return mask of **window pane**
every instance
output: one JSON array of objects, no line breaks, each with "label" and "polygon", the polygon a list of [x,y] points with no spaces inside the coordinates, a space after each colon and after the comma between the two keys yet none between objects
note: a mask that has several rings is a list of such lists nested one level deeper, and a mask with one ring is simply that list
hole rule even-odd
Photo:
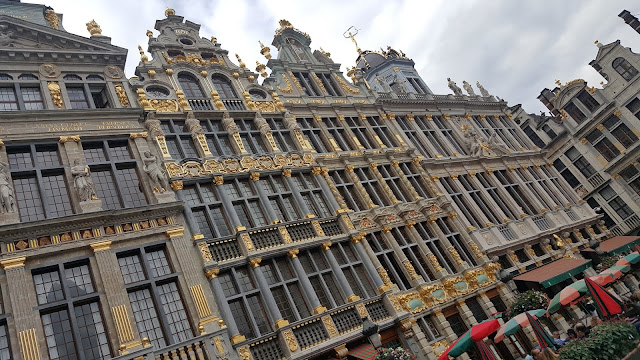
[{"label": "window pane", "polygon": [[67,86],[67,93],[72,109],[84,109],[89,108],[89,104],[88,104],[85,92],[83,87],[71,87]]},{"label": "window pane", "polygon": [[152,299],[150,291],[147,289],[142,289],[128,293],[137,327],[141,337],[147,337],[154,346],[159,349],[167,345],[166,344],[156,309]]},{"label": "window pane", "polygon": [[48,211],[49,217],[55,217],[64,216],[72,214],[72,208],[67,190],[66,184],[63,174],[59,175],[43,176],[42,180],[45,194],[48,195],[46,199],[48,207]]},{"label": "window pane", "polygon": [[146,259],[149,265],[150,272],[152,277],[160,277],[171,273],[171,269],[168,263],[164,249],[152,251],[146,253]]},{"label": "window pane", "polygon": [[40,220],[45,219],[43,206],[39,188],[36,178],[30,177],[32,178],[14,178],[13,180],[17,205],[19,212],[21,222]]},{"label": "window pane", "polygon": [[18,103],[16,97],[15,92],[13,87],[0,87],[0,111],[9,111],[18,110]]},{"label": "window pane", "polygon": [[11,360],[11,355],[9,338],[6,324],[1,324],[0,327],[0,360]]},{"label": "window pane", "polygon": [[175,282],[170,282],[157,287],[164,314],[167,319],[173,342],[176,343],[184,341],[192,337],[193,335],[182,301]]},{"label": "window pane", "polygon": [[98,359],[110,359],[110,353],[108,340],[99,307],[97,301],[92,303],[76,306],[74,310],[80,336],[79,342],[81,351],[84,353],[85,359],[91,360]]},{"label": "window pane", "polygon": [[38,274],[34,274],[33,278],[39,305],[40,304],[44,304],[64,299],[62,288],[58,271],[49,272]]},{"label": "window pane", "polygon": [[42,315],[41,318],[47,345],[49,352],[49,356],[51,360],[76,360],[77,356],[74,344],[73,332],[72,331],[68,312],[66,309]]},{"label": "window pane", "polygon": [[91,176],[95,186],[97,197],[102,200],[103,209],[107,209],[112,210],[121,208],[122,206],[119,199],[114,180],[113,175],[110,170],[92,170]]},{"label": "window pane", "polygon": [[136,169],[132,167],[132,168],[117,169],[116,171],[118,178],[118,183],[127,207],[137,207],[147,205],[147,200],[141,188],[138,175]]},{"label": "window pane", "polygon": [[124,283],[128,284],[144,280],[146,279],[143,269],[141,264],[139,255],[132,255],[128,256],[119,257],[118,260],[121,272],[122,272]]},{"label": "window pane", "polygon": [[27,110],[39,110],[44,108],[44,107],[39,87],[21,87],[21,92],[26,111]]},{"label": "window pane", "polygon": [[74,297],[88,294],[94,292],[92,281],[88,265],[81,265],[65,269],[65,276],[68,283],[70,295],[68,296]]}]

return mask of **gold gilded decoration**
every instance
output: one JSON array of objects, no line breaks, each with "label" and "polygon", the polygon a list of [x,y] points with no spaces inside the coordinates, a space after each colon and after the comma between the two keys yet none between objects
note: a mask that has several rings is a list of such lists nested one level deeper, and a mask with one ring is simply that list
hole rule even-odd
[{"label": "gold gilded decoration", "polygon": [[116,93],[118,97],[120,103],[123,108],[127,108],[130,107],[130,104],[124,88],[122,84],[123,83],[115,83],[114,85]]},{"label": "gold gilded decoration", "polygon": [[63,109],[63,102],[61,94],[61,90],[60,86],[58,82],[47,82],[47,87],[50,93],[50,95],[52,99],[53,104],[59,109]]},{"label": "gold gilded decoration", "polygon": [[357,304],[356,307],[357,310],[360,315],[360,317],[365,318],[363,317],[368,317],[368,313],[364,305],[365,304],[359,303],[361,304]]},{"label": "gold gilded decoration", "polygon": [[214,278],[219,274],[220,270],[219,268],[215,268],[213,269],[209,269],[205,271],[205,273],[206,277],[210,280]]},{"label": "gold gilded decoration", "polygon": [[289,250],[288,252],[288,256],[291,258],[296,258],[299,253],[299,249],[292,249],[294,250]]},{"label": "gold gilded decoration", "polygon": [[388,294],[388,297],[392,305],[397,312],[403,311],[403,309],[399,302],[398,298],[394,295],[392,294]]},{"label": "gold gilded decoration", "polygon": [[256,180],[257,182],[260,178],[260,173],[258,172],[251,172],[250,175],[250,179],[255,182]]},{"label": "gold gilded decoration", "polygon": [[205,296],[201,284],[189,287],[194,301],[196,304],[199,315],[201,319],[212,315],[208,302]]},{"label": "gold gilded decoration", "polygon": [[259,258],[254,258],[249,260],[249,264],[252,268],[256,268],[259,267],[262,260],[262,258],[261,258],[257,257]]},{"label": "gold gilded decoration", "polygon": [[321,244],[321,248],[325,251],[329,250],[330,246],[331,248],[332,243],[330,241],[328,242],[324,242]]},{"label": "gold gilded decoration", "polygon": [[[230,174],[242,172],[249,172],[253,170],[271,170],[280,169],[284,167],[307,167],[313,165],[314,161],[311,154],[306,154],[302,155],[296,154],[291,154],[287,156],[278,154],[273,157],[267,156],[261,156],[253,157],[245,156],[239,161],[236,159],[227,159],[221,160],[213,159],[209,159],[203,162],[193,161],[188,161],[182,164],[178,164],[174,162],[166,162],[165,165],[167,171],[171,177],[192,177],[209,176],[216,173]],[[292,169],[284,169],[283,176],[287,174],[286,170]]]},{"label": "gold gilded decoration", "polygon": [[59,18],[53,9],[47,9],[45,12],[45,18],[49,24],[52,28],[58,30],[59,28]]},{"label": "gold gilded decoration", "polygon": [[175,191],[182,190],[183,188],[183,184],[182,180],[174,180],[176,181],[172,181],[170,187],[171,185],[172,190]]},{"label": "gold gilded decoration", "polygon": [[[39,352],[38,343],[36,336],[36,332],[34,328],[30,328],[32,329],[25,330],[18,333],[19,335],[22,356],[24,360],[40,360],[40,356]],[[47,11],[52,11],[51,9]]]},{"label": "gold gilded decoration", "polygon": [[278,228],[281,235],[284,243],[287,244],[291,243],[293,242],[289,233],[286,227],[280,227]]},{"label": "gold gilded decoration", "polygon": [[0,265],[5,271],[9,269],[20,267],[23,267],[25,263],[26,259],[27,258],[23,256],[21,257],[17,257],[6,259],[0,261]]},{"label": "gold gilded decoration", "polygon": [[214,340],[214,344],[216,348],[217,353],[219,354],[223,354],[225,351],[224,347],[219,337],[216,337],[212,340]]},{"label": "gold gilded decoration", "polygon": [[108,240],[109,241],[104,241],[94,242],[89,244],[93,251],[96,252],[102,251],[110,249],[110,248],[112,241]]},{"label": "gold gilded decoration", "polygon": [[285,326],[289,325],[289,324],[288,320],[282,319],[278,319],[274,324],[275,329],[279,329]]},{"label": "gold gilded decoration", "polygon": [[286,85],[285,89],[277,85],[277,89],[283,93],[288,94],[289,94],[292,92],[292,88],[291,83],[287,76],[286,77],[285,73],[281,73],[281,75]]},{"label": "gold gilded decoration", "polygon": [[[237,350],[240,357],[244,360],[251,360],[252,358],[248,345],[243,345],[245,346],[238,347]],[[245,337],[243,336],[238,334],[238,336],[242,336],[243,339]],[[234,343],[237,343],[241,341],[238,341]],[[233,339],[232,337],[232,341],[233,343]]]},{"label": "gold gilded decoration", "polygon": [[412,280],[417,278],[421,276],[420,275],[416,273],[416,270],[408,259],[407,259],[403,261],[403,265],[405,268],[405,269],[411,278]]},{"label": "gold gilded decoration", "polygon": [[184,234],[184,227],[177,227],[175,228],[167,229],[165,232],[167,236],[171,239],[185,235]]},{"label": "gold gilded decoration", "polygon": [[436,256],[432,253],[428,253],[427,256],[431,264],[437,272],[442,271],[443,269],[438,260]]},{"label": "gold gilded decoration", "polygon": [[290,351],[290,352],[294,352],[298,350],[298,344],[296,339],[291,329],[288,329],[283,332],[283,336],[288,347]]},{"label": "gold gilded decoration", "polygon": [[198,244],[201,254],[202,257],[205,262],[212,261],[212,255],[209,249],[208,243],[202,242]]},{"label": "gold gilded decoration", "polygon": [[[232,336],[230,340],[232,344],[237,344],[246,340],[246,338],[245,336],[240,334],[235,334],[237,335]],[[239,353],[245,348],[244,351],[248,352],[247,353],[247,357],[245,358],[241,353],[241,357],[243,357],[243,359],[249,359],[251,358],[249,353],[248,350],[248,346],[244,346],[246,347],[239,348],[238,349]]]},{"label": "gold gilded decoration", "polygon": [[[442,339],[442,340],[435,342],[434,343],[430,345],[436,357],[440,357],[446,350],[449,346],[449,344],[447,340],[446,339]],[[435,349],[440,349],[439,351]]]},{"label": "gold gilded decoration", "polygon": [[304,91],[302,87],[295,76],[294,75],[290,70],[288,73],[293,82],[302,94]]},{"label": "gold gilded decoration", "polygon": [[268,101],[255,101],[252,103],[254,103],[256,110],[260,111],[264,113],[273,113],[277,112],[277,108],[275,103]]},{"label": "gold gilded decoration", "polygon": [[280,28],[276,29],[274,36],[275,37],[282,35],[283,31],[287,29],[293,30],[294,31],[304,36],[309,40],[311,40],[309,35],[307,33],[303,32],[298,29],[293,27],[293,25],[287,20],[283,19],[279,20]]},{"label": "gold gilded decoration", "polygon": [[455,260],[458,265],[463,264],[465,261],[462,259],[461,259],[460,255],[456,249],[452,246],[453,247],[449,247],[448,250],[452,256]]},{"label": "gold gilded decoration", "polygon": [[70,141],[73,142],[80,142],[80,140],[81,140],[79,135],[76,135],[72,136],[60,136],[59,138],[59,142],[61,143],[65,143]]},{"label": "gold gilded decoration", "polygon": [[282,175],[286,178],[290,178],[292,173],[291,169],[287,168],[282,170]]},{"label": "gold gilded decoration", "polygon": [[451,117],[450,114],[446,113],[442,113],[444,114],[442,115],[444,120],[450,120]]},{"label": "gold gilded decoration", "polygon": [[178,103],[181,108],[185,111],[190,111],[192,110],[182,90],[177,90],[176,88],[175,92],[178,99]]},{"label": "gold gilded decoration", "polygon": [[337,330],[333,321],[329,315],[328,315],[321,317],[321,318],[329,335],[329,337],[334,337],[338,335],[339,334]]},{"label": "gold gilded decoration", "polygon": [[353,94],[360,94],[360,89],[356,88],[355,89],[353,88],[347,83],[343,80],[341,76],[336,76],[336,78],[340,87],[345,91],[350,93]]},{"label": "gold gilded decoration", "polygon": [[222,185],[224,181],[223,178],[223,176],[214,176],[213,179],[213,183],[218,186]]},{"label": "gold gilded decoration", "polygon": [[319,305],[314,309],[313,313],[317,315],[323,313],[327,311],[327,308],[321,305]]},{"label": "gold gilded decoration", "polygon": [[313,220],[315,221],[312,221],[312,226],[313,226],[317,236],[322,237],[326,236],[320,224],[317,220]]},{"label": "gold gilded decoration", "polygon": [[365,238],[366,234],[367,233],[361,232],[359,234],[352,236],[351,241],[352,243],[356,244],[363,240]]},{"label": "gold gilded decoration", "polygon": [[53,78],[57,78],[61,73],[60,69],[54,64],[41,64],[39,68],[39,73],[43,76],[50,79]]},{"label": "gold gilded decoration", "polygon": [[138,96],[138,101],[141,106],[146,110],[153,110],[148,99],[147,99],[145,91],[143,88],[139,88],[135,91]]},{"label": "gold gilded decoration", "polygon": [[312,72],[311,74],[314,80],[318,86],[322,91],[323,93],[327,93],[327,92],[322,82],[318,76],[314,73]]},{"label": "gold gilded decoration", "polygon": [[[157,99],[146,100],[149,102],[149,106],[152,110],[156,110],[158,113],[175,112],[179,111],[178,103],[174,100],[168,99],[163,100]],[[186,110],[190,110],[190,108],[183,108]]]},{"label": "gold gilded decoration", "polygon": [[361,299],[358,295],[353,294],[349,296],[347,300],[349,302],[353,302],[357,301]]},{"label": "gold gilded decoration", "polygon": [[483,255],[482,251],[480,249],[477,244],[473,241],[469,241],[468,243],[471,249],[478,258],[482,257]]},{"label": "gold gilded decoration", "polygon": [[167,17],[175,15],[175,10],[171,8],[167,7],[165,11],[165,16]]},{"label": "gold gilded decoration", "polygon": [[102,31],[100,27],[96,22],[95,20],[91,20],[90,22],[86,23],[86,27],[89,32],[91,36],[100,35],[102,35]]},{"label": "gold gilded decoration", "polygon": [[271,59],[270,49],[269,47],[264,45],[260,40],[259,42],[260,48],[260,52],[267,60]]},{"label": "gold gilded decoration", "polygon": [[135,340],[134,339],[133,331],[125,305],[120,305],[111,308],[112,313],[115,321],[119,339],[121,344],[128,342]]},{"label": "gold gilded decoration", "polygon": [[167,53],[163,52],[162,54],[168,64],[180,62],[184,62],[193,64],[197,66],[206,66],[214,64],[224,65],[224,61],[223,58],[217,58],[215,55],[207,60],[203,59],[200,54],[196,53],[187,53],[185,57],[185,55],[179,55],[174,58],[169,57]]},{"label": "gold gilded decoration", "polygon": [[251,239],[248,233],[243,233],[241,236],[248,252],[255,251],[255,248]]}]

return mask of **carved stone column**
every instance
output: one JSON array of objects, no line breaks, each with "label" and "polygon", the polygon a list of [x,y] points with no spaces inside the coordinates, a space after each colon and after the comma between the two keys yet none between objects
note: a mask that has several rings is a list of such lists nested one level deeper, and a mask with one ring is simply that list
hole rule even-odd
[{"label": "carved stone column", "polygon": [[106,321],[110,325],[111,329],[116,328],[119,342],[118,348],[122,351],[131,351],[132,349],[140,347],[140,336],[136,325],[134,314],[127,293],[124,289],[124,282],[116,254],[111,249],[111,241],[98,241],[89,244],[94,252],[94,256],[97,264],[98,272],[102,282],[107,303],[102,305],[107,306],[111,312],[111,317],[105,316]]},{"label": "carved stone column", "polygon": [[[366,243],[364,233],[361,233],[355,236],[352,236],[352,244],[353,242],[357,253],[358,253],[369,276],[373,282],[377,290],[383,287],[384,283],[382,279],[375,266],[371,260],[372,259],[369,255],[363,244]],[[375,256],[372,257],[377,259]]]},{"label": "carved stone column", "polygon": [[15,195],[11,173],[8,165],[9,163],[4,142],[0,139],[0,180],[3,180],[7,184],[9,197],[3,200],[4,205],[0,205],[0,225],[6,225],[20,222]]},{"label": "carved stone column", "polygon": [[214,297],[221,315],[224,320],[222,324],[226,323],[226,324],[232,345],[247,340],[244,335],[240,334],[233,314],[231,311],[218,278],[219,270],[218,268],[207,270],[205,273],[209,281],[214,294]]},{"label": "carved stone column", "polygon": [[339,285],[343,292],[347,297],[348,302],[359,300],[359,297],[354,293],[331,250],[330,251],[331,242],[326,242],[321,245],[322,250],[324,250],[330,265],[336,278],[338,281]]},{"label": "carved stone column", "polygon": [[240,136],[238,127],[235,123],[233,118],[229,114],[226,110],[223,114],[222,123],[223,128],[228,132],[232,146],[236,154],[244,155],[248,155],[248,153],[244,146],[243,142]]},{"label": "carved stone column", "polygon": [[421,255],[424,255],[423,258],[426,258],[425,264],[430,267],[430,269],[437,279],[440,279],[448,275],[447,270],[442,267],[438,260],[436,256],[422,238],[418,232],[415,228],[415,223],[411,222],[407,224],[406,228],[408,236],[417,244],[421,251]]},{"label": "carved stone column", "polygon": [[415,287],[425,282],[421,275],[417,273],[410,260],[406,256],[396,241],[394,237],[390,232],[392,228],[390,227],[385,227],[382,231],[382,237],[389,247],[393,248],[396,259],[398,264],[402,264],[404,273],[409,281],[413,287]]},{"label": "carved stone column", "polygon": [[318,314],[322,313],[327,310],[320,302],[314,289],[306,274],[298,257],[299,249],[296,249],[288,251],[288,255],[293,266],[295,272],[299,280],[303,290],[310,304],[314,314]]},{"label": "carved stone column", "polygon": [[209,158],[214,157],[210,151],[204,132],[199,120],[194,116],[193,112],[188,112],[186,118],[185,125],[190,132],[191,132],[193,141],[196,145],[197,150],[201,158]]},{"label": "carved stone column", "polygon": [[263,141],[267,146],[269,152],[275,153],[281,151],[277,146],[270,128],[267,122],[262,116],[260,111],[257,111],[255,115],[254,122],[255,126],[259,129]]},{"label": "carved stone column", "polygon": [[347,174],[354,184],[355,187],[363,198],[364,202],[370,209],[378,206],[373,203],[369,195],[361,183],[358,177],[354,172],[354,167],[351,165],[347,165],[345,169],[346,174]]},{"label": "carved stone column", "polygon": [[96,196],[95,188],[82,148],[79,144],[80,142],[80,136],[61,136],[59,141],[63,146],[70,164],[70,169],[71,175],[70,182],[73,186],[72,198],[76,199],[78,205],[82,213],[102,211],[102,201]]},{"label": "carved stone column", "polygon": [[[214,176],[213,181],[217,191],[216,192],[220,200],[220,201],[224,203],[224,207],[228,209],[233,209],[233,204],[229,196],[224,190],[221,186],[223,183],[223,176],[221,175],[219,176]],[[237,232],[241,230],[247,230],[241,222],[236,212],[233,211],[228,213],[229,218],[232,226],[235,230]]]},{"label": "carved stone column", "polygon": [[156,120],[156,113],[157,112],[153,111],[148,113],[144,123],[145,128],[148,130],[148,133],[155,142],[157,146],[159,151],[162,155],[162,159],[171,159],[171,155],[169,152],[164,134],[160,125],[160,120]]},{"label": "carved stone column", "polygon": [[272,319],[275,319],[274,326],[276,330],[290,323],[287,320],[283,319],[279,309],[260,266],[262,259],[260,258],[254,258],[250,259],[249,263],[253,271],[254,276],[258,284],[263,299],[264,299],[267,310]]},{"label": "carved stone column", "polygon": [[379,182],[380,186],[384,189],[385,194],[379,194],[382,196],[386,196],[391,204],[395,204],[400,202],[392,191],[388,185],[380,172],[377,168],[378,164],[376,163],[370,163],[369,167],[371,171],[376,178]]},{"label": "carved stone column", "polygon": [[142,179],[143,188],[148,198],[153,199],[150,203],[164,203],[176,201],[176,197],[171,188],[168,180],[169,176],[163,168],[162,156],[159,157],[154,154],[155,150],[149,147],[148,136],[147,132],[131,133],[129,138],[133,141],[139,157],[142,161],[142,172],[146,174]]},{"label": "carved stone column", "polygon": [[292,134],[292,139],[298,150],[315,152],[315,151],[309,142],[304,136],[301,129],[299,124],[289,111],[286,111],[285,113],[283,122],[286,128],[289,129]]},{"label": "carved stone column", "polygon": [[417,192],[410,182],[407,177],[401,169],[399,165],[398,161],[391,161],[391,165],[394,169],[398,175],[401,181],[401,183],[406,192],[410,194],[412,198],[411,201],[416,201],[422,199],[422,198]]},{"label": "carved stone column", "polygon": [[334,182],[329,173],[329,169],[325,167],[321,167],[321,172],[322,176],[326,182],[335,202],[338,206],[340,208],[336,210],[336,214],[340,211],[345,211],[349,210],[347,205],[339,191],[336,187]]}]

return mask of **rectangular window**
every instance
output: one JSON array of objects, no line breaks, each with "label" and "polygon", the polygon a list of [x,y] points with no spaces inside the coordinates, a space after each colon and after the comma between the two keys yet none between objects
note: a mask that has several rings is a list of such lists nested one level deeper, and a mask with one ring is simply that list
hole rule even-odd
[{"label": "rectangular window", "polygon": [[341,90],[340,89],[335,82],[332,77],[330,73],[317,73],[316,75],[320,80],[327,92],[330,96],[342,96]]},{"label": "rectangular window", "polygon": [[234,209],[238,216],[242,225],[246,226],[248,228],[259,227],[267,224],[264,209],[267,205],[262,203],[261,202],[249,179],[233,179],[230,183],[226,183],[221,186],[221,189],[226,192],[231,199]]},{"label": "rectangular window", "polygon": [[272,135],[280,151],[285,152],[296,151],[297,149],[291,137],[290,131],[284,124],[283,119],[278,119],[268,118],[267,121],[271,130]]},{"label": "rectangular window", "polygon": [[353,170],[365,190],[375,205],[382,206],[388,206],[392,205],[389,199],[385,196],[385,192],[379,180],[372,174],[371,169],[367,168],[358,168]]},{"label": "rectangular window", "polygon": [[210,152],[215,156],[233,155],[234,151],[232,147],[228,132],[224,128],[220,120],[201,120],[201,125],[204,130]]},{"label": "rectangular window", "polygon": [[309,73],[305,72],[293,72],[294,80],[296,80],[298,84],[302,87],[302,91],[304,95],[311,96],[322,96],[322,93],[317,89],[317,85],[312,83]]},{"label": "rectangular window", "polygon": [[253,275],[247,267],[238,267],[220,273],[218,277],[224,292],[232,314],[236,322],[240,333],[244,335],[247,339],[252,339],[256,337],[261,336],[273,331],[260,294],[260,290],[257,286],[255,281]]},{"label": "rectangular window", "polygon": [[298,118],[297,120],[308,143],[316,152],[321,153],[325,153],[329,151],[323,140],[322,130],[316,125],[314,119],[306,118]]},{"label": "rectangular window", "polygon": [[598,142],[593,145],[598,151],[607,161],[611,161],[619,155],[620,155],[620,151],[615,146],[608,138],[603,138]]},{"label": "rectangular window", "polygon": [[577,96],[577,98],[589,111],[593,113],[600,105],[597,100],[594,99],[586,90],[582,90]]},{"label": "rectangular window", "polygon": [[572,103],[567,104],[564,109],[567,113],[576,123],[581,124],[586,118],[585,114],[574,104]]},{"label": "rectangular window", "polygon": [[620,198],[615,190],[609,186],[605,186],[599,193],[602,197],[617,214],[620,218],[624,220],[634,214],[633,212],[625,202],[622,198]]},{"label": "rectangular window", "polygon": [[640,119],[640,99],[636,98],[635,98],[625,106],[636,118]]},{"label": "rectangular window", "polygon": [[20,89],[25,107],[25,110],[39,110],[44,109],[44,106],[42,98],[39,87],[21,87]]},{"label": "rectangular window", "polygon": [[112,107],[109,101],[109,99],[106,86],[102,85],[91,85],[90,90],[93,101],[96,108],[108,108]]},{"label": "rectangular window", "polygon": [[343,169],[338,171],[332,171],[330,174],[333,181],[340,194],[348,208],[356,211],[360,211],[365,210],[369,208],[359,194],[359,193],[351,179]]},{"label": "rectangular window", "polygon": [[268,152],[262,138],[260,130],[256,127],[252,119],[236,119],[235,122],[238,126],[239,130],[239,134],[243,142],[245,148],[249,153],[256,154],[262,154]]},{"label": "rectangular window", "polygon": [[575,147],[570,147],[565,153],[565,155],[573,164],[587,179],[596,174],[595,170],[588,161],[581,154]]},{"label": "rectangular window", "polygon": [[12,86],[10,87],[0,87],[0,111],[11,111],[18,110],[19,108],[14,87]]},{"label": "rectangular window", "polygon": [[67,86],[66,88],[68,97],[71,105],[71,109],[85,109],[89,108],[89,104],[85,92],[84,87],[80,86],[76,87],[77,86]]}]

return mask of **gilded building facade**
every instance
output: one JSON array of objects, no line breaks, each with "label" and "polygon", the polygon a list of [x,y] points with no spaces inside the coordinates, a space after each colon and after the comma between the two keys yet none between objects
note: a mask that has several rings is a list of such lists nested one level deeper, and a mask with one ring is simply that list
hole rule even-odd
[{"label": "gilded building facade", "polygon": [[[577,195],[516,124],[508,107],[479,86],[480,95],[465,81],[466,95],[450,80],[453,95],[433,95],[404,53],[390,48],[379,52],[358,50],[356,65],[344,76],[328,52],[310,49],[310,36],[282,19],[270,46],[259,46],[267,64],[257,64],[255,73],[212,38],[201,37],[200,26],[168,10],[156,23],[133,77],[127,80],[123,70],[127,51],[114,45],[95,22],[87,23],[88,38],[64,31],[60,14],[45,6],[0,0],[0,93],[0,234],[2,313],[0,317],[0,359],[311,359],[348,358],[370,346],[362,334],[363,317],[377,323],[383,346],[405,346],[422,359],[434,359],[472,325],[503,309],[514,293],[499,279],[498,272],[519,274],[558,259],[578,257],[577,250],[609,233],[596,227],[597,215]],[[518,358],[522,345],[514,338],[493,346],[504,359]]]},{"label": "gilded building facade", "polygon": [[[638,163],[638,138],[640,134],[640,79],[637,72],[640,67],[640,57],[618,40],[607,44],[596,42],[597,50],[596,58],[589,63],[604,79],[599,87],[589,86],[582,78],[564,83],[556,80],[556,88],[543,90],[537,98],[551,111],[551,116],[526,114],[521,108],[516,109],[521,126],[537,145],[544,148],[555,167],[580,197],[589,203],[591,207],[602,209],[604,225],[615,235],[637,235],[640,225],[640,181]],[[625,10],[619,15],[637,32],[638,19]]]}]

